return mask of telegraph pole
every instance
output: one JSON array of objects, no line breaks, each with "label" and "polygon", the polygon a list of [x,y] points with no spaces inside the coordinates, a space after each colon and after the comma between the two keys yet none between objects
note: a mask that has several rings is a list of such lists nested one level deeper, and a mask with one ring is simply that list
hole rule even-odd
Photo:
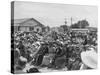
[{"label": "telegraph pole", "polygon": [[67,25],[67,21],[65,17],[65,25]]},{"label": "telegraph pole", "polygon": [[73,18],[71,16],[71,26],[72,24]]}]

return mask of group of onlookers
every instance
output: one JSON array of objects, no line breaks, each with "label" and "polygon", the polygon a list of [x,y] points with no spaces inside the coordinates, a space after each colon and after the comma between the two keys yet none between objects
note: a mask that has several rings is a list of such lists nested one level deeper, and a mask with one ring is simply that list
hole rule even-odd
[{"label": "group of onlookers", "polygon": [[[61,69],[67,67],[67,70],[79,70],[81,66],[82,61],[81,57],[81,53],[88,50],[92,47],[95,50],[97,50],[97,33],[93,33],[91,32],[84,34],[81,33],[79,34],[73,32],[63,33],[63,34],[55,32],[52,32],[48,34],[40,34],[36,32],[15,32],[10,36],[12,36],[11,43],[11,50],[13,55],[14,53],[14,58],[13,67],[16,73],[21,72],[19,73],[23,72],[21,71],[29,73],[32,72],[39,72],[39,68],[40,69],[44,67],[47,67],[53,69]],[[32,68],[29,68],[30,67]]]}]

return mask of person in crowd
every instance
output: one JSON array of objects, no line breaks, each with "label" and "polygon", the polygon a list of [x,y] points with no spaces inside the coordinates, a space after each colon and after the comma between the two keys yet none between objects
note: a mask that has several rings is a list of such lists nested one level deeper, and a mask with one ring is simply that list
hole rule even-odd
[{"label": "person in crowd", "polygon": [[[11,38],[15,38],[11,40],[13,41],[12,42],[11,46],[14,54],[14,59],[16,70],[16,71],[24,69],[26,64],[32,62],[31,64],[35,66],[37,66],[41,67],[43,60],[44,59],[50,55],[50,54],[53,55],[52,61],[51,59],[50,62],[52,66],[53,64],[53,68],[57,69],[58,68],[67,67],[68,70],[72,70],[87,69],[87,67],[92,68],[96,68],[95,65],[97,63],[94,59],[95,56],[94,55],[86,56],[86,54],[90,52],[87,51],[92,51],[90,54],[94,51],[95,52],[97,53],[97,34],[95,33],[89,32],[84,34],[80,32],[79,33],[75,32],[68,31],[68,32],[61,33],[55,32],[49,33],[49,36],[48,33],[45,33],[45,34],[41,32],[42,33],[32,32],[24,32],[18,31],[20,32],[15,32],[13,33]],[[29,68],[31,69],[26,72],[28,73],[39,72],[38,68]],[[91,48],[91,47],[95,47],[96,48]],[[51,40],[47,40],[48,38]],[[90,56],[93,56],[93,60],[92,57]],[[46,40],[44,40],[45,37]],[[93,63],[90,62],[93,61]],[[48,67],[47,65],[46,67]],[[90,58],[91,57],[91,60]],[[87,61],[88,60],[90,61]],[[92,65],[94,66],[91,66]]]},{"label": "person in crowd", "polygon": [[89,69],[96,69],[97,67],[97,57],[98,57],[96,52],[95,49],[94,51],[92,47],[89,51],[84,51],[81,53],[81,57],[82,63],[80,69],[80,70]]},{"label": "person in crowd", "polygon": [[36,68],[29,68],[31,69],[27,70],[27,73],[39,73],[40,71]]}]

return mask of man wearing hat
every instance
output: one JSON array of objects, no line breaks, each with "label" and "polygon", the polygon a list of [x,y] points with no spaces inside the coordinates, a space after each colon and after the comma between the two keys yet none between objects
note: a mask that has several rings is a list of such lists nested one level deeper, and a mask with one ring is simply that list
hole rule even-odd
[{"label": "man wearing hat", "polygon": [[97,67],[97,59],[98,57],[96,51],[91,48],[90,49],[92,50],[82,52],[81,55],[81,59],[83,63],[82,64],[80,68],[80,70],[87,69],[96,69]]}]

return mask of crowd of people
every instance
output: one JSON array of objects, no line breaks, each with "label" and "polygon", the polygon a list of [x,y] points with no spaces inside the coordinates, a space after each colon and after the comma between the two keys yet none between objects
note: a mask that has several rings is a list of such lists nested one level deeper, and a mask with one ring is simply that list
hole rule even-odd
[{"label": "crowd of people", "polygon": [[97,52],[97,32],[89,32],[85,33],[81,32],[78,33],[70,31],[68,32],[62,33],[58,33],[54,31],[45,33],[32,32],[28,32],[18,31],[13,33],[12,32],[11,39],[11,52],[14,57],[14,62],[12,62],[13,66],[11,67],[13,68],[15,73],[29,73],[38,72],[42,72],[41,70],[44,68],[48,69],[57,70],[63,70],[63,69],[67,71],[70,70],[80,70],[81,67],[83,62],[82,63],[81,53],[85,51],[88,51],[92,49],[96,52]]}]

